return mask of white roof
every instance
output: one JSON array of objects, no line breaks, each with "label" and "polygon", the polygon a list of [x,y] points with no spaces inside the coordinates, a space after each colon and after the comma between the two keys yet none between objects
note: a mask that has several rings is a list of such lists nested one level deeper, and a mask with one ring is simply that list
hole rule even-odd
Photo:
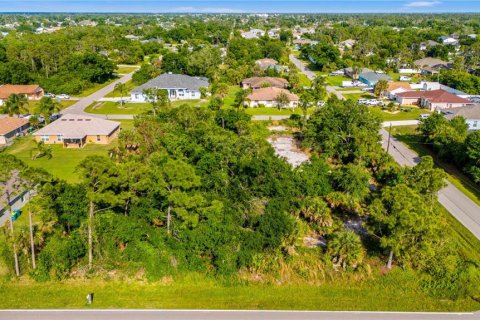
[{"label": "white roof", "polygon": [[74,114],[67,114],[55,121],[34,133],[33,136],[54,135],[61,135],[65,138],[82,138],[88,135],[109,135],[119,128],[120,123],[118,122],[92,117]]}]

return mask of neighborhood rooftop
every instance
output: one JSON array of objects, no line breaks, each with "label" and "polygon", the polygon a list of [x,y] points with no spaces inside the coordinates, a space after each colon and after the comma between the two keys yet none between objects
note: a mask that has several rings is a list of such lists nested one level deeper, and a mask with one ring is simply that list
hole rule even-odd
[{"label": "neighborhood rooftop", "polygon": [[2,117],[4,118],[0,118],[0,135],[4,135],[9,133],[18,128],[28,123],[28,120],[23,118],[11,117]]},{"label": "neighborhood rooftop", "polygon": [[136,88],[131,92],[136,93],[142,93],[144,89],[152,88],[171,89],[179,89],[198,90],[203,87],[208,87],[209,83],[208,79],[204,77],[193,77],[185,75],[179,74],[165,73],[155,78]]},{"label": "neighborhood rooftop", "polygon": [[443,109],[441,113],[445,114],[445,118],[450,119],[455,118],[453,117],[461,116],[465,118],[466,119],[476,119],[480,120],[480,105],[475,105],[473,106],[466,106],[457,108],[453,108]]},{"label": "neighborhood rooftop", "polygon": [[66,114],[59,119],[39,130],[32,135],[37,136],[48,136],[61,135],[65,138],[82,138],[88,135],[109,135],[119,128],[120,123],[118,122],[92,117],[82,115],[70,114]]},{"label": "neighborhood rooftop", "polygon": [[23,94],[32,95],[41,91],[42,91],[41,87],[37,85],[16,85],[6,84],[0,86],[0,99],[7,99],[10,95],[15,94]]},{"label": "neighborhood rooftop", "polygon": [[422,98],[427,99],[432,102],[443,103],[464,103],[468,104],[472,102],[471,101],[460,97],[454,94],[452,94],[444,90],[440,89],[441,90],[421,91],[410,91],[399,93],[396,95],[403,98]]}]

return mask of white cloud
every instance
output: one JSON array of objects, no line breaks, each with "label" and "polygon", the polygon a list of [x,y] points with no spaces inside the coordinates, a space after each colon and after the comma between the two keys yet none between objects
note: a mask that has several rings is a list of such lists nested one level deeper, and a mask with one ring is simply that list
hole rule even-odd
[{"label": "white cloud", "polygon": [[432,7],[442,3],[439,1],[417,1],[415,2],[411,2],[405,5],[407,7],[419,8],[422,7]]}]

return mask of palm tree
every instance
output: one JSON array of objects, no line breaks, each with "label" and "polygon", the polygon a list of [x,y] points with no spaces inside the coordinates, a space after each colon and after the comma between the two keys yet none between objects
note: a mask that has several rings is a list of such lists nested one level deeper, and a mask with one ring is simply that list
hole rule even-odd
[{"label": "palm tree", "polygon": [[364,255],[364,250],[359,236],[352,231],[348,230],[343,230],[339,232],[334,234],[332,238],[328,242],[328,247],[327,251],[332,257],[332,261],[336,264],[342,266],[343,269],[345,269],[349,266],[355,268],[358,264],[362,262]]},{"label": "palm tree", "polygon": [[250,95],[251,91],[251,89],[242,89],[236,93],[234,103],[235,107],[239,108],[250,102],[250,99],[247,97]]},{"label": "palm tree", "polygon": [[116,84],[114,88],[114,91],[119,93],[121,97],[120,104],[121,107],[123,107],[123,98],[126,92],[127,88],[126,84],[120,82]]},{"label": "palm tree", "polygon": [[60,102],[49,97],[43,97],[40,101],[38,106],[36,112],[44,117],[46,123],[47,125],[49,121],[51,116],[55,113],[59,112],[60,111],[62,106]]},{"label": "palm tree", "polygon": [[[52,149],[48,146],[42,141],[38,141],[37,144],[36,148],[32,149],[31,152],[31,159],[34,160],[35,160],[41,157],[47,157],[45,158],[50,159],[53,157],[52,153]],[[36,152],[37,153],[33,154],[35,150]]]},{"label": "palm tree", "polygon": [[311,90],[306,90],[301,94],[300,99],[300,108],[302,109],[303,113],[303,122],[302,126],[305,127],[307,119],[307,115],[308,109],[309,108],[311,107],[313,103],[313,99],[314,99],[312,95]]},{"label": "palm tree", "polygon": [[376,84],[374,90],[374,94],[380,97],[383,96],[384,92],[388,89],[388,81],[386,80],[379,80]]},{"label": "palm tree", "polygon": [[28,105],[28,101],[25,95],[13,94],[11,94],[6,101],[1,109],[1,113],[5,113],[9,115],[10,116],[17,115],[17,116],[24,112],[28,112],[29,110]]}]

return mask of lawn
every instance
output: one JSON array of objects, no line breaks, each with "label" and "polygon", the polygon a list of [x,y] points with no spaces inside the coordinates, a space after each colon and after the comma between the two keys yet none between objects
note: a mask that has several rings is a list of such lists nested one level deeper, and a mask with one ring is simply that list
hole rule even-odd
[{"label": "lawn", "polygon": [[[125,98],[126,97],[130,96],[130,91],[131,91],[138,86],[132,82],[134,81],[131,80],[125,83],[126,87],[125,93],[123,97]],[[113,98],[116,97],[121,97],[120,93],[116,91],[113,91],[111,92],[104,97],[108,97]]]},{"label": "lawn", "polygon": [[344,88],[337,88],[336,91],[341,91],[339,92],[346,91],[361,91],[362,89],[362,87],[346,87]]},{"label": "lawn", "polygon": [[101,84],[96,84],[93,86],[85,90],[79,94],[74,96],[78,97],[86,97],[92,94],[110,84],[119,78],[115,78]]},{"label": "lawn", "polygon": [[230,107],[234,106],[235,101],[235,97],[236,93],[240,91],[240,87],[238,86],[229,86],[229,90],[227,95],[224,99],[224,107]]},{"label": "lawn", "polygon": [[[35,113],[37,108],[40,101],[38,100],[34,101],[28,101],[29,107],[29,113],[33,114]],[[76,103],[78,101],[74,100],[60,100],[61,109],[64,109]]]},{"label": "lawn", "polygon": [[343,81],[350,81],[353,79],[343,76],[326,76],[325,79],[325,81],[328,85],[333,86],[341,86]]},{"label": "lawn", "polygon": [[4,151],[11,154],[33,167],[39,167],[44,169],[60,179],[64,179],[69,182],[78,182],[79,178],[75,173],[76,166],[85,158],[90,155],[108,155],[107,151],[113,147],[114,142],[109,145],[99,145],[89,144],[80,149],[68,149],[64,148],[60,145],[52,145],[52,153],[53,157],[51,159],[43,158],[32,160],[30,152],[34,149],[36,145],[32,136],[17,138],[13,145],[8,148]]},{"label": "lawn", "polygon": [[361,92],[363,93],[355,93],[347,94],[343,94],[344,97],[349,100],[353,100],[357,101],[362,98],[365,99],[372,99],[376,98],[371,94],[369,93],[365,93]]},{"label": "lawn", "polygon": [[421,114],[425,114],[430,112],[429,111],[424,109],[415,108],[411,108],[410,111],[399,111],[395,113],[391,113],[386,111],[381,110],[379,107],[369,107],[369,108],[373,113],[380,114],[383,120],[385,121],[389,121],[412,120],[418,120]]},{"label": "lawn", "polygon": [[[397,270],[377,279],[360,282],[340,280],[323,284],[318,286],[305,284],[293,285],[277,285],[243,284],[236,282],[227,284],[201,275],[188,275],[181,278],[168,278],[160,282],[141,282],[131,281],[125,282],[98,280],[73,280],[62,282],[37,283],[24,281],[7,281],[0,286],[0,309],[64,308],[92,308],[203,309],[314,310],[378,310],[401,311],[462,311],[479,310],[480,303],[465,299],[453,300],[433,298],[422,292],[415,274],[407,271]],[[88,292],[94,292],[95,298],[93,306],[86,306],[85,297]]]},{"label": "lawn", "polygon": [[122,67],[118,67],[118,69],[116,71],[117,74],[126,74],[131,73],[139,69],[139,67],[137,66],[120,66]]},{"label": "lawn", "polygon": [[395,137],[421,156],[429,155],[433,157],[436,165],[446,171],[448,175],[448,181],[450,182],[460,190],[473,201],[479,205],[480,205],[480,187],[473,182],[454,165],[441,160],[428,148],[422,142],[420,136],[415,132],[416,126],[405,126],[401,127],[396,127],[392,128],[392,132]]},{"label": "lawn", "polygon": [[[96,114],[105,114],[128,115],[137,115],[151,110],[151,105],[148,103],[125,103],[122,107],[119,103],[110,101],[104,102],[96,102],[92,104],[85,109],[85,112]],[[184,105],[195,106],[205,106],[208,102],[201,100],[179,100],[171,102],[171,107],[176,107]]]},{"label": "lawn", "polygon": [[311,81],[305,74],[301,73],[299,73],[299,82],[302,87],[310,87],[311,85]]}]

